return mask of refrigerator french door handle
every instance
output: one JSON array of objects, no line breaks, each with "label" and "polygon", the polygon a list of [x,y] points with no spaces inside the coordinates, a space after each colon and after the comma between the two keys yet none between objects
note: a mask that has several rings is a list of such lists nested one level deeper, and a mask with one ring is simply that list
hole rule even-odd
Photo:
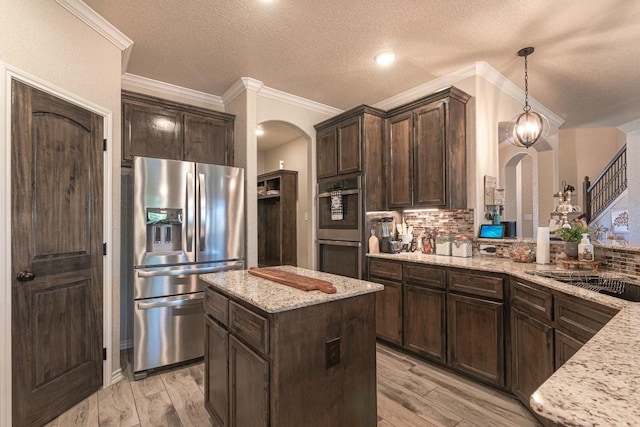
[{"label": "refrigerator french door handle", "polygon": [[239,261],[226,264],[221,266],[190,269],[162,270],[144,271],[140,271],[137,273],[138,277],[143,278],[163,276],[178,276],[194,274],[201,274],[212,273],[231,270],[238,270],[244,267],[244,261]]},{"label": "refrigerator french door handle", "polygon": [[206,194],[205,179],[205,175],[199,172],[199,186],[198,190],[199,194],[200,209],[199,218],[199,239],[198,250],[202,253],[205,249],[205,240],[207,224],[206,223],[206,206]]},{"label": "refrigerator french door handle", "polygon": [[201,304],[204,297],[203,293],[189,298],[182,298],[178,299],[147,303],[148,302],[137,302],[137,308],[140,310],[146,310],[155,308],[168,307],[176,307],[193,305],[197,305]]},{"label": "refrigerator french door handle", "polygon": [[194,226],[195,222],[194,215],[195,211],[194,204],[195,204],[193,183],[193,173],[187,173],[186,188],[187,199],[186,208],[186,217],[187,221],[186,226],[186,240],[187,245],[186,252],[191,253],[193,250],[193,244]]}]

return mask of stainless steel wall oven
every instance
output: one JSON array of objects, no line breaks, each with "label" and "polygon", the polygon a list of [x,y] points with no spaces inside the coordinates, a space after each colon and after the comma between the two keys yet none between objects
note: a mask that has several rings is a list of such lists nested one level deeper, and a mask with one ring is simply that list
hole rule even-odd
[{"label": "stainless steel wall oven", "polygon": [[318,252],[318,267],[320,271],[356,278],[363,278],[363,266],[362,225],[363,221],[361,176],[346,178],[329,178],[318,181],[318,216],[317,236]]}]

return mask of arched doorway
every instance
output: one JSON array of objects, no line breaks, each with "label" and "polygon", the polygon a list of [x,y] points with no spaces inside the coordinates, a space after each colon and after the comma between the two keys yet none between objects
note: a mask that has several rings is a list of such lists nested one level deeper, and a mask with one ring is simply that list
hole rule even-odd
[{"label": "arched doorway", "polygon": [[503,216],[503,221],[516,221],[517,238],[534,238],[534,231],[537,227],[538,206],[537,195],[537,169],[535,165],[535,159],[526,152],[519,152],[514,154],[504,162],[501,162],[504,166],[501,180],[505,190],[505,202]]},{"label": "arched doorway", "polygon": [[257,129],[262,131],[262,135],[257,135],[257,174],[259,175],[280,169],[282,164],[282,169],[298,171],[298,190],[296,224],[297,246],[297,266],[312,269],[312,245],[313,241],[311,221],[312,215],[313,190],[311,172],[308,167],[308,160],[310,156],[311,137],[298,127],[286,121],[270,120],[258,124]]}]

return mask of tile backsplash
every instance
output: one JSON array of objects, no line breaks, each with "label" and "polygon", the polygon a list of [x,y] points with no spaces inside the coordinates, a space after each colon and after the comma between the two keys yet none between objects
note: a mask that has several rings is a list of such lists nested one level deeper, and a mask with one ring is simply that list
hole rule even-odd
[{"label": "tile backsplash", "polygon": [[427,211],[403,212],[403,218],[407,225],[414,227],[413,235],[417,237],[424,235],[427,230],[431,231],[435,229],[439,233],[445,233],[462,234],[472,238],[474,237],[474,210],[440,210],[436,211]]}]

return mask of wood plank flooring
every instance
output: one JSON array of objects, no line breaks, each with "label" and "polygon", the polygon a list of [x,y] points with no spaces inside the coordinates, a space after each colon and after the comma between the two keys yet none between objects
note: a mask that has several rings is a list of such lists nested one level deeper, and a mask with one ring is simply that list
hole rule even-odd
[{"label": "wood plank flooring", "polygon": [[[539,426],[534,417],[512,397],[400,352],[382,344],[377,345],[378,409],[378,427],[449,426],[463,427],[480,426]],[[204,392],[203,363],[202,362],[154,374],[141,381],[133,381],[130,366],[124,366],[125,379],[92,395],[50,423],[45,427],[71,427],[75,426],[94,427],[118,426],[141,427],[213,426],[203,404]],[[122,361],[129,358],[123,354]]]}]

